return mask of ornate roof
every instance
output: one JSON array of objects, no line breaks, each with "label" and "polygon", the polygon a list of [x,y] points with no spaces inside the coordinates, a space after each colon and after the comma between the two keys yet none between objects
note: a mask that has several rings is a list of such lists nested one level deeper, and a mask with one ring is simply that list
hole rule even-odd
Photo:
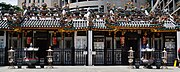
[{"label": "ornate roof", "polygon": [[154,24],[148,21],[128,21],[130,22],[123,21],[119,21],[116,23],[111,25],[123,27],[138,27],[136,28],[142,27],[147,28],[150,27],[148,28],[155,27],[160,27],[162,25],[160,24]]},{"label": "ornate roof", "polygon": [[107,30],[112,30],[113,28],[124,29],[149,29],[166,30],[175,30],[180,28],[180,24],[175,24],[171,22],[158,23],[154,24],[153,22],[145,21],[127,21],[129,22],[123,21],[118,21],[114,23],[110,23],[106,22],[103,20],[96,20],[92,21],[92,25],[88,20],[73,20],[65,24],[64,24],[59,20],[54,19],[44,20],[36,19],[32,20],[31,19],[27,20],[23,20],[20,24],[12,24],[6,20],[0,20],[0,29],[7,29],[5,30],[10,29],[8,30],[18,27],[24,29],[56,29],[63,28],[67,30],[86,30],[92,28],[90,29]]},{"label": "ornate roof", "polygon": [[[90,29],[101,30],[105,30],[124,29],[148,29],[167,30],[173,30],[180,29],[180,25],[175,22],[177,18],[173,18],[164,12],[159,10],[158,9],[153,12],[148,13],[147,9],[145,8],[141,8],[139,9],[129,4],[130,7],[125,6],[125,8],[115,8],[115,6],[107,10],[109,11],[105,13],[103,12],[96,12],[92,10],[88,9],[88,11],[79,11],[78,8],[75,12],[71,12],[68,7],[64,8],[59,8],[56,6],[55,6],[52,8],[50,8],[46,7],[46,4],[43,4],[42,7],[28,6],[30,7],[22,7],[24,8],[24,12],[13,14],[10,13],[14,11],[10,11],[8,14],[9,15],[2,14],[1,18],[5,18],[8,20],[0,20],[0,29],[12,29],[16,28],[27,29],[56,29],[75,30],[86,30]],[[45,19],[49,17],[51,19]]]},{"label": "ornate roof", "polygon": [[36,29],[37,28],[58,28],[65,27],[65,24],[61,24],[59,20],[26,20],[22,21],[23,22],[19,25],[22,25],[19,27],[24,28],[28,28],[26,29],[31,28],[32,30],[32,28]]},{"label": "ornate roof", "polygon": [[9,29],[9,27],[7,21],[8,20],[0,20],[0,29]]}]

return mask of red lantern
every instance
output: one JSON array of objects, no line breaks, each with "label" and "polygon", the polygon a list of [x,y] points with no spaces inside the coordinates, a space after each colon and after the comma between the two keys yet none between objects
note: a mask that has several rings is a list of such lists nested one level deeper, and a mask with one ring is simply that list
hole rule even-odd
[{"label": "red lantern", "polygon": [[143,36],[143,44],[145,45],[147,41],[147,37],[145,36]]},{"label": "red lantern", "polygon": [[123,45],[124,45],[125,39],[125,37],[123,36],[121,37],[120,38],[120,44]]},{"label": "red lantern", "polygon": [[26,33],[25,31],[24,36],[27,36],[27,32]]},{"label": "red lantern", "polygon": [[27,37],[27,44],[30,44],[31,42],[31,37]]},{"label": "red lantern", "polygon": [[57,43],[57,38],[55,37],[53,37],[53,45],[56,45]]},{"label": "red lantern", "polygon": [[20,39],[20,34],[18,34],[17,38]]}]

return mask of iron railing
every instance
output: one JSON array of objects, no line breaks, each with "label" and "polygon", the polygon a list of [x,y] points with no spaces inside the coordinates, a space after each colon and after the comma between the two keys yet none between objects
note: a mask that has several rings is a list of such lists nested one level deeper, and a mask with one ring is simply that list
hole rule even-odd
[{"label": "iron railing", "polygon": [[[56,65],[85,65],[87,64],[87,54],[85,54],[83,53],[87,50],[85,49],[77,49],[73,50],[72,48],[68,48],[62,49],[58,48],[54,48],[53,57],[53,64]],[[122,58],[123,60],[122,53],[121,49],[95,49],[93,50],[97,53],[94,55],[93,56],[93,65],[117,65],[122,64]],[[168,59],[167,63],[168,65],[172,65],[176,56],[174,50],[167,50],[168,54]],[[15,60],[19,58],[21,58],[25,57],[24,50],[23,50],[20,48],[16,48],[15,51],[16,49],[15,56]],[[0,48],[0,65],[6,64],[5,63],[5,52],[4,50],[6,49]],[[160,58],[161,60],[162,55],[162,51],[160,51],[156,50],[154,53],[154,58],[156,59]],[[24,62],[23,63],[24,65]]]},{"label": "iron railing", "polygon": [[0,65],[4,65],[5,63],[5,48],[0,48]]}]

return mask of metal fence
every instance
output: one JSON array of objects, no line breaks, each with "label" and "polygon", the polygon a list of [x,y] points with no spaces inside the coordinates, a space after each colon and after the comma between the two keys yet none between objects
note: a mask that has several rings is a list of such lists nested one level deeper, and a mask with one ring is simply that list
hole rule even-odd
[{"label": "metal fence", "polygon": [[100,49],[95,49],[96,53],[93,57],[93,64],[96,65],[106,65],[104,64],[108,65],[119,64],[121,64],[121,57],[122,59],[121,54],[122,53],[121,50],[117,49],[113,50],[114,49],[106,49],[108,50]]},{"label": "metal fence", "polygon": [[[15,65],[17,60],[19,59],[17,58],[22,58],[22,60],[25,56],[25,52],[23,48],[15,48]],[[23,64],[25,64],[24,60],[22,63]]]},{"label": "metal fence", "polygon": [[95,49],[96,54],[93,56],[93,64],[97,65],[98,64],[104,64],[104,52],[105,54],[104,49]]},{"label": "metal fence", "polygon": [[173,65],[174,63],[174,61],[176,57],[175,50],[173,49],[169,49],[171,50],[167,50],[167,58],[168,56],[167,61],[167,65]]},{"label": "metal fence", "polygon": [[54,49],[53,56],[53,64],[56,64],[54,65],[59,64],[57,65],[62,64],[64,64],[69,65],[67,64],[72,64],[72,58],[73,60],[72,55],[72,50],[70,49],[64,49],[56,48],[58,49]]},{"label": "metal fence", "polygon": [[[53,64],[56,65],[74,65],[72,64],[79,65],[86,65],[87,63],[87,54],[85,54],[83,53],[87,50],[85,49],[76,49],[74,50],[70,48],[64,49],[56,48],[58,49],[54,49],[53,56]],[[102,49],[95,49],[96,54],[94,55],[93,56],[93,65],[111,65],[122,64],[122,60],[124,58],[122,57],[122,53],[121,49],[108,49],[106,50]],[[168,54],[168,65],[172,65],[176,56],[175,54],[175,50],[167,50]],[[15,51],[16,51],[15,54],[15,59],[19,58],[23,58],[25,56],[24,52],[25,51],[20,48],[16,48]],[[4,65],[5,63],[5,50],[4,48],[0,48],[0,65]],[[154,56],[155,60],[156,59],[160,58],[160,60],[162,56],[162,52],[160,51],[155,51]]]},{"label": "metal fence", "polygon": [[117,49],[115,50],[114,51],[114,56],[115,60],[114,58],[115,64],[121,64],[121,61],[123,57],[122,56],[122,51]]},{"label": "metal fence", "polygon": [[87,55],[83,53],[87,50],[83,49],[76,49],[75,52],[75,64],[78,65],[86,65],[87,63]]},{"label": "metal fence", "polygon": [[4,65],[5,63],[5,48],[0,48],[0,65]]},{"label": "metal fence", "polygon": [[[173,65],[174,63],[175,58],[176,58],[175,50],[173,49],[169,50],[167,50],[167,58],[168,56],[167,61],[167,65]],[[154,54],[154,58],[156,59],[160,58],[161,60],[162,56],[162,51],[160,50],[156,50]]]},{"label": "metal fence", "polygon": [[[80,65],[86,65],[87,63],[87,54],[85,54],[86,50],[87,49],[75,49],[73,52],[72,49],[64,49],[56,48],[58,49],[54,49],[53,56],[53,64],[58,65],[73,65],[71,64]],[[93,51],[97,52],[95,53],[97,54],[93,55],[93,65],[98,65],[113,64],[121,64],[121,50],[116,49],[114,50],[110,49],[106,50],[102,49],[97,49]]]}]

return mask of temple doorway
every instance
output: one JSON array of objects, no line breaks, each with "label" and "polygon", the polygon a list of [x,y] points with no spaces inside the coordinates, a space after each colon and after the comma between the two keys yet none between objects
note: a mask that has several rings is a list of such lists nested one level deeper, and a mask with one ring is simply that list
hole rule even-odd
[{"label": "temple doorway", "polygon": [[134,51],[134,56],[135,60],[137,57],[138,59],[140,54],[139,53],[140,48],[139,50],[139,46],[140,40],[139,42],[140,38],[140,37],[137,33],[133,32],[128,32],[130,33],[126,33],[125,36],[125,46],[122,50],[122,64],[124,65],[128,65],[129,64],[128,61],[128,55],[129,55],[128,51],[130,48],[131,46],[132,48],[135,52]]},{"label": "temple doorway", "polygon": [[48,35],[49,37],[48,32],[36,32],[35,35],[35,47],[39,47],[39,49],[37,53],[38,58],[46,58],[47,54],[46,50],[47,50],[50,44],[48,43],[50,43],[49,40],[50,42]]}]

